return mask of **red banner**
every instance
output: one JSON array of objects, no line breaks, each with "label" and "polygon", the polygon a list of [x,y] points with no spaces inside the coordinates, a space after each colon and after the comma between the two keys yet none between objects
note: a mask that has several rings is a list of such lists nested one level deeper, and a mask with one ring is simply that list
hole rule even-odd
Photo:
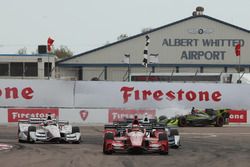
[{"label": "red banner", "polygon": [[133,109],[129,110],[123,109],[110,109],[109,112],[109,120],[108,120],[110,123],[114,121],[121,121],[125,119],[123,118],[134,118],[135,115],[137,115],[139,119],[142,119],[147,112],[148,119],[149,118],[155,118],[156,114],[156,111],[152,109],[153,110],[137,110]]},{"label": "red banner", "polygon": [[229,115],[230,113],[229,119],[229,123],[247,123],[247,111],[245,110],[229,110]]},{"label": "red banner", "polygon": [[47,117],[48,113],[51,113],[52,118],[55,118],[59,116],[59,113],[58,108],[51,108],[47,109],[41,108],[23,108],[19,109],[20,108],[16,109],[8,109],[8,122],[18,122],[18,120],[26,120],[31,117],[36,118],[43,118]]}]

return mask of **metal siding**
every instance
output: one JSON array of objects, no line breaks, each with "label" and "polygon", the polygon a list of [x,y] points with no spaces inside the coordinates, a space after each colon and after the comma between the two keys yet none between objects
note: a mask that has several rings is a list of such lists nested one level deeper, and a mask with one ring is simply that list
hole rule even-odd
[{"label": "metal siding", "polygon": [[164,67],[166,68],[160,67],[156,67],[155,70],[156,73],[172,73],[173,71],[176,72],[176,68],[174,67]]},{"label": "metal siding", "polygon": [[99,68],[95,67],[93,68],[85,67],[87,68],[83,68],[83,80],[90,80],[95,77],[97,77],[97,79],[100,75],[100,78],[98,79],[103,80],[104,80],[104,66],[103,68]]},{"label": "metal siding", "polygon": [[230,73],[237,73],[238,72],[236,68],[231,67],[229,68],[228,68],[227,72]]},{"label": "metal siding", "polygon": [[127,81],[128,72],[127,74],[128,68],[122,68],[124,67],[118,68],[120,67],[115,67],[113,68],[108,68],[108,80],[111,81],[124,81],[124,79],[126,79],[125,81]]},{"label": "metal siding", "polygon": [[224,72],[224,67],[219,68],[209,67],[204,67],[203,70],[204,73],[217,73]]},{"label": "metal siding", "polygon": [[58,78],[68,80],[77,80],[78,78],[78,68],[57,68],[56,73],[56,78]]},{"label": "metal siding", "polygon": [[198,67],[194,68],[190,67],[191,68],[180,67],[179,69],[179,73],[193,73],[200,72],[200,68],[196,68]]}]

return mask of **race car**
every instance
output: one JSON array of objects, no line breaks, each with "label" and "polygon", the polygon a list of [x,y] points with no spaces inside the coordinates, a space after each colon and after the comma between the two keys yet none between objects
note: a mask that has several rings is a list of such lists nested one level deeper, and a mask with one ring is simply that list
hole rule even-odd
[{"label": "race car", "polygon": [[[180,141],[181,140],[178,129],[176,127],[168,126],[163,122],[158,122],[156,118],[146,119],[146,121],[144,117],[144,119],[138,119],[141,124],[146,128],[147,132],[147,134],[152,132],[153,128],[151,127],[165,127],[165,131],[167,132],[168,140],[169,147],[172,148],[176,149],[180,147],[181,146]],[[133,119],[125,119],[122,121],[114,122],[115,125],[126,126],[132,123]],[[119,128],[117,128],[118,133],[121,133],[119,132],[124,130],[120,128]]]},{"label": "race car", "polygon": [[125,126],[119,125],[120,124],[105,125],[103,145],[103,153],[106,154],[111,154],[115,152],[120,152],[139,153],[148,152],[150,153],[157,152],[164,155],[168,154],[169,150],[168,139],[167,132],[165,131],[165,127],[152,127],[145,125],[147,124],[141,124],[138,120],[134,119],[133,122]]},{"label": "race car", "polygon": [[18,123],[18,141],[21,142],[26,142],[30,143],[43,142],[64,143],[72,143],[79,144],[81,140],[80,128],[79,127],[70,125],[68,121],[59,121],[55,119],[48,120],[44,118],[31,118],[27,120],[20,120]]},{"label": "race car", "polygon": [[165,119],[164,116],[160,116],[159,119],[162,122],[164,122],[164,118],[165,120],[166,125],[171,126],[175,125],[178,126],[182,127],[189,126],[207,126],[212,125],[216,127],[221,127],[226,124],[228,124],[229,114],[229,109],[222,109],[218,110],[210,109],[206,109],[204,110],[197,110],[191,114],[176,116],[170,119]]}]

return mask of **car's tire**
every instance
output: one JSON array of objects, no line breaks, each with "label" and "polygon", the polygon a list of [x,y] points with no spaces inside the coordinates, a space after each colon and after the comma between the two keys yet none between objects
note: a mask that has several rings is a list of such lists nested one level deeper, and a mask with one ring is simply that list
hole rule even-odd
[{"label": "car's tire", "polygon": [[168,136],[175,136],[179,135],[179,133],[177,129],[170,129],[170,135]]},{"label": "car's tire", "polygon": [[218,127],[222,127],[224,124],[224,118],[221,116],[220,116],[216,118],[216,121],[215,126]]},{"label": "car's tire", "polygon": [[[158,138],[160,142],[161,141],[165,141],[168,142],[168,138],[167,133],[160,133]],[[168,155],[168,150],[167,145],[166,146],[165,144],[161,146],[164,147],[160,152],[161,155]]]},{"label": "car's tire", "polygon": [[160,142],[161,141],[167,140],[168,142],[168,138],[167,133],[160,133],[158,138]]},{"label": "car's tire", "polygon": [[161,147],[165,147],[161,152],[160,150],[160,155],[168,155],[168,148],[165,148],[168,146],[164,145]]},{"label": "car's tire", "polygon": [[173,149],[178,149],[180,147],[178,145],[174,145],[170,147]]},{"label": "car's tire", "polygon": [[224,119],[228,119],[230,115],[228,112],[224,112],[222,115],[222,116]]},{"label": "car's tire", "polygon": [[162,151],[161,150],[160,155],[168,155],[168,151],[164,151],[166,152]]},{"label": "car's tire", "polygon": [[18,139],[18,142],[21,143],[25,143],[25,141],[23,140]]},{"label": "car's tire", "polygon": [[114,140],[114,134],[112,133],[105,133],[104,138],[104,140],[108,140],[106,139],[110,140]]},{"label": "car's tire", "polygon": [[178,124],[178,126],[183,127],[187,126],[187,122],[186,118],[182,116],[183,117],[179,117]]},{"label": "car's tire", "polygon": [[73,126],[72,129],[72,133],[80,133],[80,128],[75,126]]},{"label": "car's tire", "polygon": [[30,132],[36,132],[36,127],[34,126],[29,126],[28,129],[27,137],[27,141],[30,143],[34,143],[33,139],[32,141],[30,137]]},{"label": "car's tire", "polygon": [[111,150],[107,150],[108,144],[107,145],[106,140],[114,140],[114,134],[112,133],[105,133],[104,136],[103,151],[104,154],[112,154],[112,151]]},{"label": "car's tire", "polygon": [[112,151],[107,150],[106,146],[107,148],[107,145],[105,141],[103,144],[103,154],[109,155],[112,154]]},{"label": "car's tire", "polygon": [[109,155],[112,154],[112,151],[107,150],[106,146],[107,147],[106,141],[105,143],[104,141],[103,148],[103,154]]}]

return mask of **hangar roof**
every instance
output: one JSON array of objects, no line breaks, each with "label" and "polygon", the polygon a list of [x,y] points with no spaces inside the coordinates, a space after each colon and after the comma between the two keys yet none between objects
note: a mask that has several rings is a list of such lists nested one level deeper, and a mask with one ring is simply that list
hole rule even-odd
[{"label": "hangar roof", "polygon": [[[68,60],[74,59],[78,57],[83,56],[90,53],[106,48],[117,44],[120,43],[125,42],[132,39],[142,36],[144,36],[146,34],[154,32],[168,27],[171,26],[178,24],[185,21],[193,19],[199,17],[207,18],[208,19],[225,25],[243,31],[247,33],[250,33],[250,30],[245,29],[229,23],[225,22],[209,16],[205,15],[197,15],[195,16],[191,16],[183,19],[166,25],[156,28],[153,29],[149,31],[132,36],[129,37],[122,40],[118,41],[105,45],[101,47],[100,47],[87,51],[65,59],[57,61],[56,64],[61,65]],[[66,63],[65,65],[67,66]],[[79,63],[78,66],[80,65]]]}]

